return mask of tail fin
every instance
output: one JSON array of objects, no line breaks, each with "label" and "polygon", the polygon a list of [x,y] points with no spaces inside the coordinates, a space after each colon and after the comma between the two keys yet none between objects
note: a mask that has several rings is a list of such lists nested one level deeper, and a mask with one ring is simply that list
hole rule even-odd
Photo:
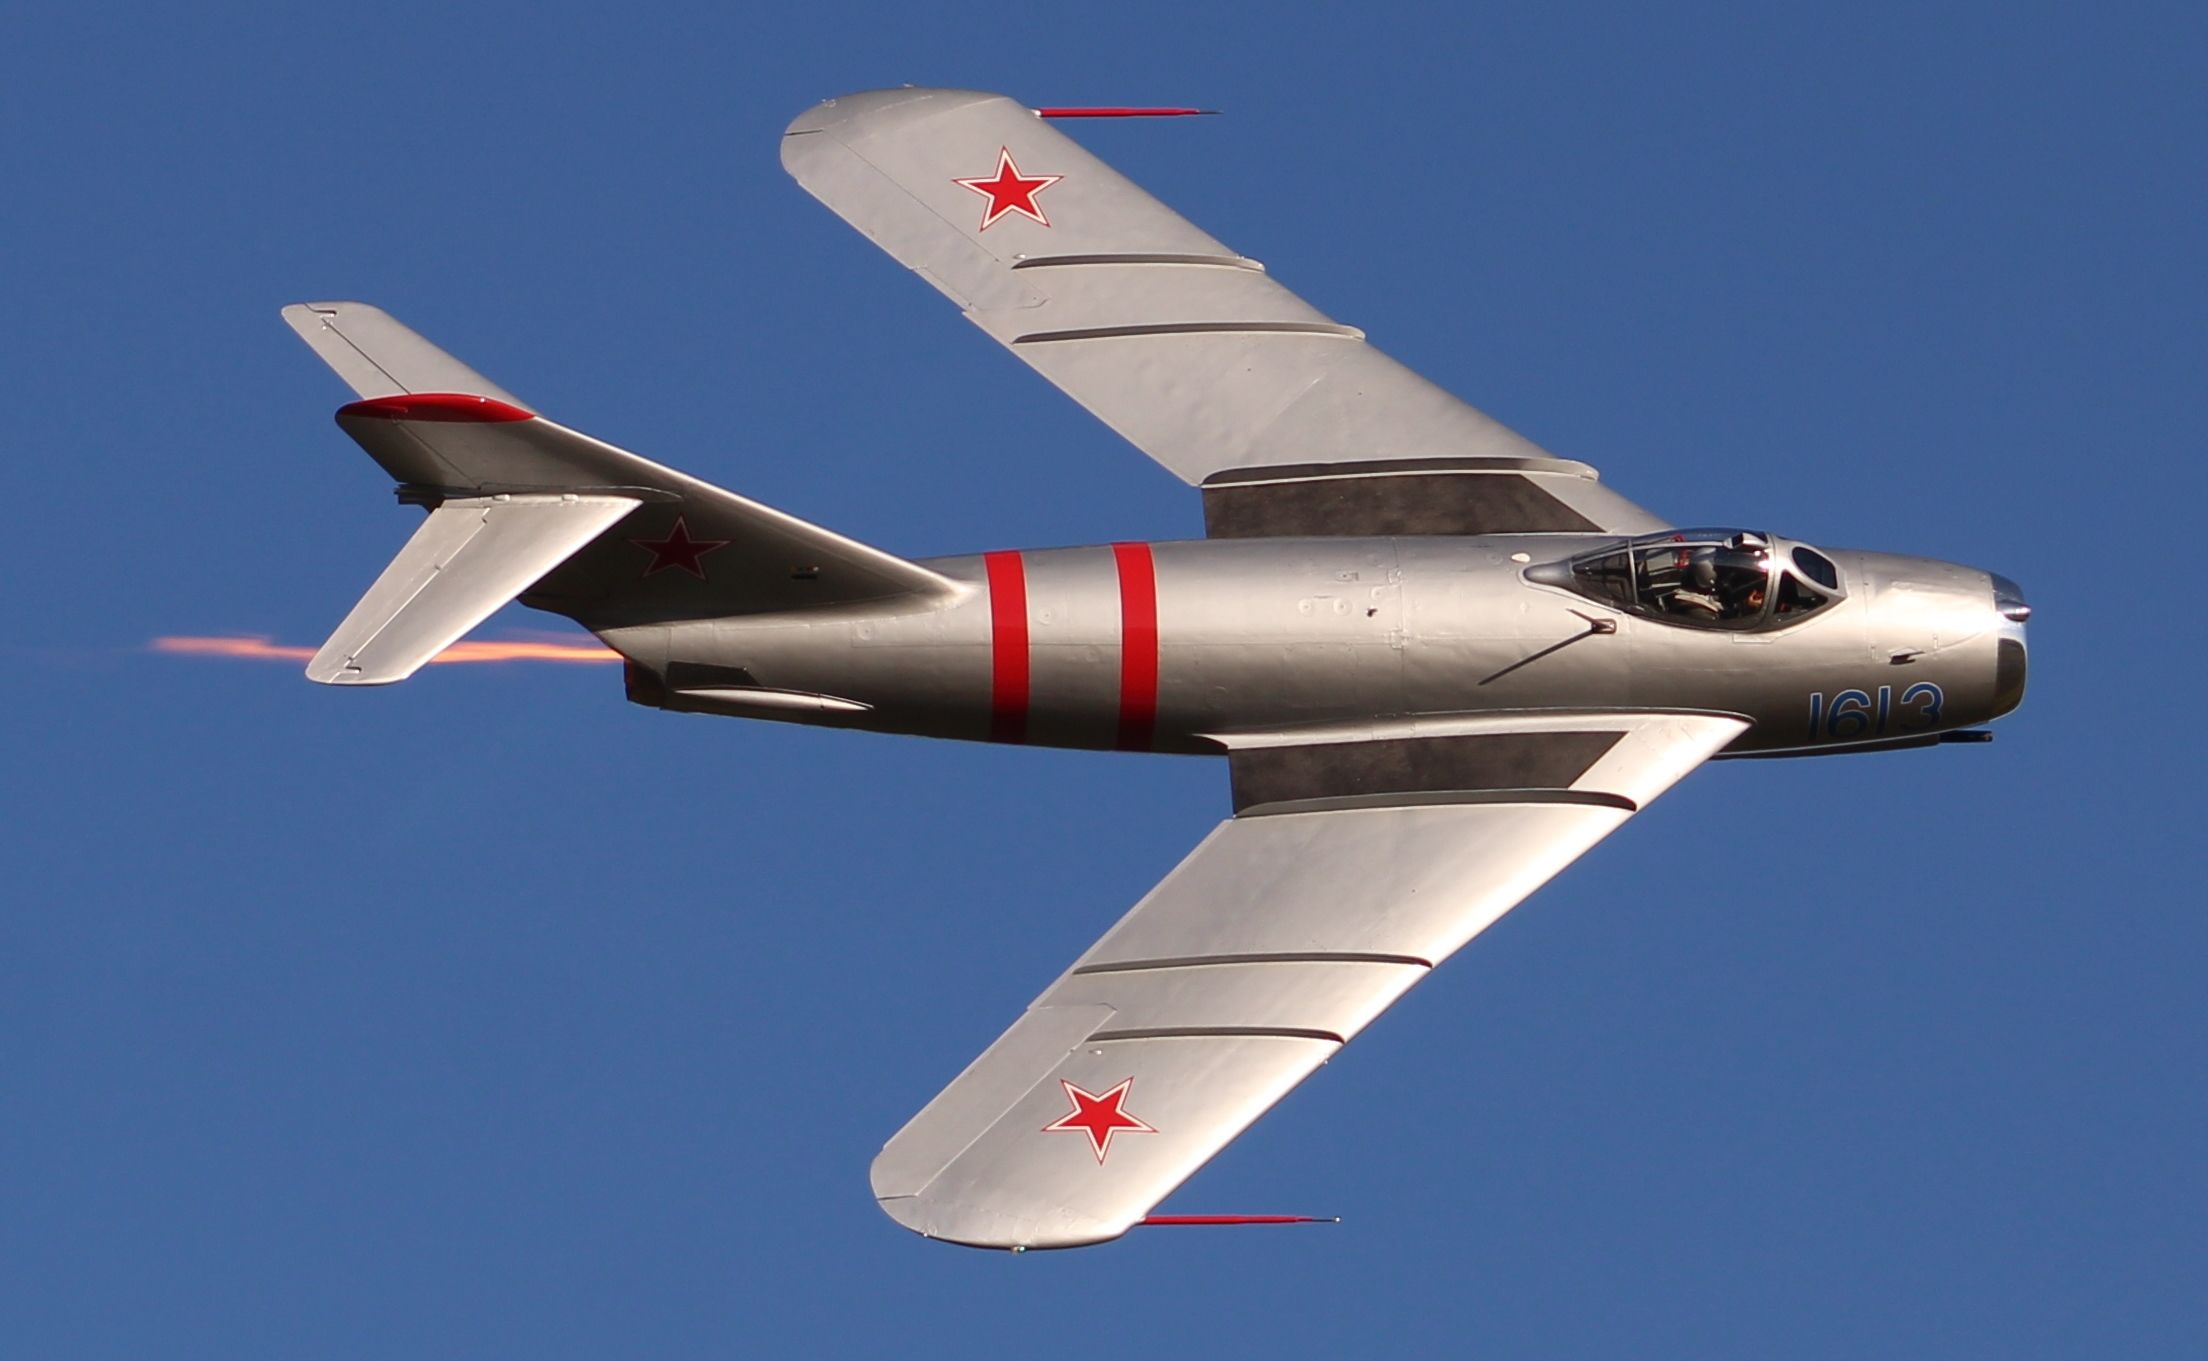
[{"label": "tail fin", "polygon": [[593,627],[851,604],[899,597],[942,598],[963,589],[932,571],[550,422],[382,311],[363,303],[293,304],[283,317],[362,399],[340,408],[336,420],[399,484],[400,499],[431,507],[431,515],[307,668],[311,680],[368,685],[401,680],[509,600],[562,613]]}]

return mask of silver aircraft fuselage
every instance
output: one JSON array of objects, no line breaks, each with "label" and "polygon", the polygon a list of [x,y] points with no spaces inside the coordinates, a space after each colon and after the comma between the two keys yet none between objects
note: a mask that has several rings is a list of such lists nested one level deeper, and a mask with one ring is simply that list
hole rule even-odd
[{"label": "silver aircraft fuselage", "polygon": [[630,698],[658,707],[942,737],[1079,748],[1211,753],[1270,734],[1361,733],[1395,720],[1533,710],[1679,710],[1739,714],[1753,723],[1729,753],[1801,753],[1921,745],[2010,711],[2024,685],[2024,607],[2012,584],[1982,571],[1923,558],[1826,549],[1840,576],[1839,597],[1799,622],[1748,632],[1701,627],[1596,599],[1537,575],[1624,541],[1611,535],[1194,540],[1053,549],[932,559],[923,564],[968,588],[948,603],[859,606],[658,622],[582,619],[630,660]]},{"label": "silver aircraft fuselage", "polygon": [[1143,1224],[1244,1221],[1244,1217],[1154,1215],[1164,1198],[1432,970],[1707,759],[1928,746],[2011,711],[2024,695],[2028,604],[2008,579],[1933,560],[1817,547],[1739,528],[1680,528],[1418,375],[1048,126],[1054,114],[997,94],[907,87],[838,97],[803,113],[783,134],[782,163],[808,192],[955,303],[965,318],[1200,495],[1204,540],[995,552],[913,562],[552,421],[371,303],[293,303],[284,320],[355,393],[336,421],[428,515],[306,666],[310,680],[345,687],[401,682],[511,600],[573,618],[625,657],[628,697],[651,707],[968,740],[1224,756],[1232,812],[882,1148],[868,1181],[886,1215],[927,1238],[1014,1251],[1103,1243]]}]

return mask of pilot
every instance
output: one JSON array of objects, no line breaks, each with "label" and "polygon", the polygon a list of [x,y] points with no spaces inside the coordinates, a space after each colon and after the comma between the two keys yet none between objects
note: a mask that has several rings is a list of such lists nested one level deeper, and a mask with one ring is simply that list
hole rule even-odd
[{"label": "pilot", "polygon": [[1723,616],[1726,612],[1718,596],[1716,578],[1715,549],[1705,548],[1694,552],[1684,574],[1682,583],[1671,595],[1671,606],[1675,612],[1715,619]]},{"label": "pilot", "polygon": [[1726,545],[1731,551],[1716,592],[1726,602],[1721,617],[1730,620],[1747,620],[1761,617],[1767,596],[1769,551],[1767,544],[1758,536],[1742,532]]}]

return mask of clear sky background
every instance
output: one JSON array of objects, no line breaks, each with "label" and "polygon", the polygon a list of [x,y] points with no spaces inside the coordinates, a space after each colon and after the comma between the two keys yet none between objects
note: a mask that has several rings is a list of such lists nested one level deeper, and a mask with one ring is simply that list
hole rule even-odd
[{"label": "clear sky background", "polygon": [[[0,771],[0,1351],[11,1357],[1196,1356],[1426,1354],[1566,1357],[2197,1356],[2208,1352],[2208,1042],[2199,709],[2208,25],[2197,6],[1242,7],[1188,3],[1094,6],[19,6],[0,44],[0,443],[7,469]],[[2030,697],[1988,748],[1706,768],[1475,943],[1181,1190],[1167,1210],[1342,1214],[1338,1229],[1138,1232],[1107,1248],[1015,1258],[924,1243],[876,1211],[865,1178],[875,1149],[1227,810],[1224,770],[1197,760],[993,749],[662,714],[625,704],[607,667],[445,667],[373,694],[314,688],[296,665],[149,655],[155,635],[248,633],[318,644],[415,523],[328,415],[347,394],[277,319],[287,301],[374,300],[560,420],[908,555],[1200,533],[1195,497],[1007,356],[783,176],[777,135],[820,97],[902,82],[999,88],[1035,103],[1193,103],[1225,118],[1074,128],[1090,146],[1341,320],[1661,514],[1973,563],[2016,577],[2035,603]],[[515,609],[484,633],[565,626]]]}]

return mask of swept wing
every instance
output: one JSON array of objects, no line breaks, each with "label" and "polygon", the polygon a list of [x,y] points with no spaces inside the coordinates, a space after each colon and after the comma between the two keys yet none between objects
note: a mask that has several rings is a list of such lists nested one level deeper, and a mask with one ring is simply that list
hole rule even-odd
[{"label": "swept wing", "polygon": [[1282,737],[1231,753],[1239,814],[1219,826],[884,1148],[872,1167],[873,1190],[886,1212],[915,1232],[976,1247],[1071,1247],[1119,1236],[1427,973],[1744,729],[1743,719],[1671,712],[1462,720],[1442,731],[1302,744]]},{"label": "swept wing", "polygon": [[1558,458],[1369,345],[1361,331],[1325,316],[1271,278],[1264,268],[1199,229],[1011,98],[968,91],[908,88],[839,97],[802,114],[785,133],[782,161],[806,190],[961,306],[969,319],[1159,463],[1204,490],[1207,524],[1213,537],[1325,534],[1647,531],[1664,523],[1601,485],[1587,465]]}]

